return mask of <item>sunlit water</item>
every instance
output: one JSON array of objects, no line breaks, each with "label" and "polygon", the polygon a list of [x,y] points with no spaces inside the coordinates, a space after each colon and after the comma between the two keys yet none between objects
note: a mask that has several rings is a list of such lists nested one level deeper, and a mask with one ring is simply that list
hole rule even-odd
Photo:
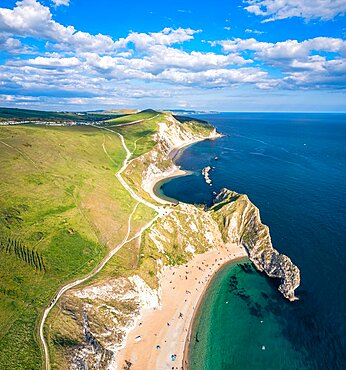
[{"label": "sunlit water", "polygon": [[[218,274],[208,289],[195,321],[189,353],[190,370],[247,369],[345,369],[346,306],[345,301],[346,215],[346,114],[292,114],[246,113],[201,116],[215,125],[226,136],[218,140],[201,142],[186,149],[178,161],[183,168],[194,171],[192,175],[171,180],[160,188],[165,195],[186,202],[211,204],[215,192],[225,187],[248,195],[261,211],[262,221],[269,225],[274,246],[280,251],[288,255],[301,270],[301,286],[297,291],[300,301],[292,303],[286,301],[276,289],[278,283],[253,270],[237,265],[228,265]],[[201,173],[202,168],[209,165],[214,167],[210,174],[214,186],[207,185]]]}]

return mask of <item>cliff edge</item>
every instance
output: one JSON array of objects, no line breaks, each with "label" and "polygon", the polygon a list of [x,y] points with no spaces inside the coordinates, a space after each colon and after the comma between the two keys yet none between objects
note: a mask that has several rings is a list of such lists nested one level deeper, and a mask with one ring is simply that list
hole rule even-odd
[{"label": "cliff edge", "polygon": [[294,291],[300,284],[300,272],[297,266],[293,264],[290,258],[274,249],[272,244],[268,226],[262,224],[258,208],[250,201],[247,195],[242,195],[227,189],[222,189],[216,198],[215,203],[209,211],[218,224],[221,232],[222,236],[224,242],[234,242],[242,244],[248,252],[250,259],[259,271],[264,271],[268,276],[281,279],[281,283],[278,289],[284,296],[291,301],[298,299],[295,295]]},{"label": "cliff edge", "polygon": [[[282,279],[278,290],[288,299],[292,301],[297,299],[294,292],[300,283],[300,271],[292,262],[290,258],[274,249],[271,240],[269,228],[261,222],[259,209],[250,201],[248,197],[227,189],[222,189],[215,199],[215,204],[207,211],[217,223],[222,236],[223,245],[227,245],[228,242],[241,244],[246,248],[250,259],[258,270],[265,273],[270,277]],[[136,185],[152,195],[152,185],[159,179],[168,176],[177,169],[172,159],[181,147],[204,139],[214,139],[221,136],[212,125],[207,123],[201,124],[194,122],[180,122],[173,116],[167,114],[165,122],[159,123],[159,128],[154,139],[157,144],[153,150],[136,160],[133,164],[139,170],[141,182]],[[183,222],[178,225],[181,231],[185,228],[187,233],[191,234],[189,224]],[[203,219],[208,216],[210,221],[209,215],[203,216],[203,211],[195,218],[196,222],[200,223],[198,219]],[[210,227],[215,239],[220,239],[215,227]],[[195,214],[193,205],[186,205],[191,215]],[[164,235],[163,228],[156,231],[157,235]],[[160,223],[155,223],[152,228],[153,233]],[[206,232],[202,227],[200,233]],[[213,245],[217,247],[221,243],[217,243]],[[211,225],[209,220],[206,224]],[[196,239],[194,245],[198,244]],[[177,208],[175,213],[179,213]],[[170,243],[172,238],[168,238]]]}]

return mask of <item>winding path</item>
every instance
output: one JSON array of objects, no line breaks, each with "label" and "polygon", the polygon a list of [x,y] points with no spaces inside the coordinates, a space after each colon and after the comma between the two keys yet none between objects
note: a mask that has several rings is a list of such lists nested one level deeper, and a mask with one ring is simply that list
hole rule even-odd
[{"label": "winding path", "polygon": [[[44,351],[45,361],[45,369],[50,370],[50,364],[48,346],[44,336],[44,326],[48,315],[59,299],[65,292],[75,287],[93,277],[100,272],[109,260],[127,243],[141,236],[143,232],[151,226],[158,218],[163,216],[169,211],[163,207],[157,206],[147,201],[136,194],[133,190],[126,182],[121,175],[128,165],[132,154],[126,145],[123,135],[117,132],[107,128],[91,125],[94,127],[112,132],[118,135],[121,141],[123,147],[126,153],[126,158],[125,158],[122,166],[115,175],[125,189],[137,202],[128,219],[127,232],[122,242],[109,252],[107,256],[102,261],[95,269],[82,278],[69,283],[63,286],[57,293],[43,313],[43,315],[39,327],[39,336]],[[131,228],[131,220],[138,206],[141,203],[157,212],[156,216],[139,230],[134,236],[129,239]],[[131,122],[126,124],[122,124],[122,126],[134,124],[136,122]],[[108,156],[108,154],[103,144],[103,149]]]},{"label": "winding path", "polygon": [[[131,152],[130,151],[126,145],[123,135],[115,131],[108,128],[95,126],[94,127],[105,130],[109,131],[118,135],[121,141],[123,147],[126,153],[126,157],[124,161],[123,165],[120,170],[116,173],[116,176],[119,181],[122,185],[128,192],[131,196],[133,198],[139,202],[153,209],[160,214],[164,211],[163,207],[157,206],[144,199],[134,192],[132,188],[126,182],[121,175],[128,165],[130,161],[130,159],[133,153]],[[129,125],[134,123],[132,122],[127,125]]]}]

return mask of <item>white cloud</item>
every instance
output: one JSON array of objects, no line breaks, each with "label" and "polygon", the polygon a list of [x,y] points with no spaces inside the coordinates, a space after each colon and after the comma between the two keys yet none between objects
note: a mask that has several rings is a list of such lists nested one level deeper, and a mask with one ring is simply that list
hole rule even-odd
[{"label": "white cloud", "polygon": [[75,57],[66,58],[54,57],[42,57],[40,56],[33,59],[26,60],[25,63],[27,65],[36,66],[46,68],[44,67],[53,68],[57,68],[76,67],[80,65],[81,63],[79,59]]},{"label": "white cloud", "polygon": [[52,15],[49,8],[41,4],[35,0],[24,0],[18,1],[13,9],[0,8],[0,33],[4,35],[15,36],[25,38],[30,36],[36,38],[59,43],[59,48],[62,49],[74,48],[76,50],[96,50],[99,52],[109,52],[117,48],[117,44],[113,41],[111,37],[102,34],[94,35],[84,32],[78,31],[72,26],[65,26],[58,23],[52,19]]},{"label": "white cloud", "polygon": [[17,39],[9,37],[9,38],[6,37],[2,35],[0,35],[0,49],[1,51],[5,51],[12,52],[12,53],[23,52],[23,49],[21,41]]},{"label": "white cloud", "polygon": [[346,11],[346,4],[345,0],[246,0],[243,2],[250,5],[244,7],[247,11],[256,15],[266,17],[266,19],[262,22],[266,22],[295,17],[300,17],[306,20],[316,19],[329,20],[339,15],[344,15]]},{"label": "white cloud", "polygon": [[100,53],[111,52],[115,51],[118,47],[111,37],[102,34],[92,35],[86,32],[76,31],[69,38],[63,39],[57,47],[62,50],[66,50],[73,49],[77,51],[96,51]]},{"label": "white cloud", "polygon": [[[22,0],[17,2],[13,9],[0,8],[0,50],[6,51],[5,62],[0,63],[0,92],[7,96],[40,96],[43,100],[37,102],[59,100],[59,104],[65,103],[69,106],[88,104],[107,106],[116,102],[128,103],[129,99],[140,99],[176,96],[182,92],[189,98],[187,91],[200,94],[207,89],[214,89],[215,95],[222,88],[252,85],[260,89],[321,89],[333,87],[340,89],[345,88],[345,68],[346,46],[344,40],[337,38],[319,37],[305,41],[289,40],[275,43],[261,42],[254,38],[226,40],[210,42],[213,46],[220,45],[223,52],[199,51],[191,48],[187,51],[184,44],[195,38],[200,31],[189,28],[166,28],[157,32],[130,32],[126,37],[115,39],[103,34],[93,35],[59,23],[54,20],[49,8],[41,4],[36,0]],[[32,37],[46,42],[44,46],[32,47]],[[266,71],[268,66],[276,68],[275,78],[271,77],[272,70]],[[23,56],[19,53],[35,54],[29,58]],[[259,31],[248,29],[248,33],[259,33]],[[29,103],[23,98],[20,103],[25,104]]]},{"label": "white cloud", "polygon": [[202,31],[198,30],[194,30],[189,28],[185,29],[181,28],[176,29],[168,28],[164,28],[162,31],[153,33],[143,33],[131,32],[126,38],[122,38],[117,41],[117,45],[120,47],[126,47],[129,43],[133,43],[138,49],[146,49],[154,45],[168,45],[179,44],[193,39],[193,35]]},{"label": "white cloud", "polygon": [[204,53],[195,51],[188,53],[178,49],[166,47],[161,45],[150,47],[150,55],[143,58],[151,63],[153,71],[168,68],[181,68],[194,71],[199,71],[209,69],[220,68],[236,64],[240,65],[253,62],[250,60],[246,60],[242,57],[236,54],[222,55],[209,52]]},{"label": "white cloud", "polygon": [[333,87],[333,90],[344,89],[346,88],[346,59],[327,60],[324,58],[315,58],[307,65],[299,63],[299,62],[294,66],[296,70],[289,73],[287,75],[282,81],[281,85],[286,88],[291,89],[301,88],[304,89],[329,88]]},{"label": "white cloud", "polygon": [[52,1],[55,5],[56,6],[64,5],[65,6],[69,6],[70,0],[52,0]]},{"label": "white cloud", "polygon": [[282,42],[272,43],[258,41],[254,38],[244,39],[237,38],[232,40],[225,40],[213,43],[214,45],[220,44],[225,52],[237,53],[253,51],[255,60],[275,68],[282,72],[284,76],[282,80],[269,84],[273,86],[279,86],[287,88],[325,88],[329,87],[346,88],[346,72],[345,68],[346,60],[346,41],[339,38],[321,37],[317,37],[299,42],[296,40],[287,40]]},{"label": "white cloud", "polygon": [[[78,78],[77,86],[83,82],[87,86],[87,75],[92,79],[102,78],[97,83],[107,81],[126,81],[133,80],[167,82],[168,76],[172,75],[172,83],[184,85],[189,85],[189,81],[208,87],[231,84],[242,81],[247,82],[256,82],[250,78],[254,74],[252,69],[250,75],[244,75],[240,69],[230,69],[233,65],[237,66],[252,63],[250,59],[246,60],[235,52],[225,55],[211,52],[185,51],[171,46],[192,40],[195,34],[202,31],[189,28],[164,28],[161,32],[140,33],[131,31],[127,37],[114,40],[108,36],[100,34],[94,35],[77,30],[72,26],[64,26],[54,21],[48,7],[44,6],[35,0],[23,0],[17,2],[13,9],[0,8],[0,34],[12,35],[18,38],[24,38],[29,36],[48,41],[47,46],[49,50],[61,52],[54,54],[41,55],[27,60],[21,59],[13,62],[9,61],[6,66],[12,73],[17,67],[15,83],[22,88],[27,89],[36,82],[36,88],[45,88],[49,85],[47,70],[49,70],[57,85],[64,90],[72,89],[74,79]],[[19,42],[14,39],[13,44]],[[33,78],[28,77],[29,72]]]},{"label": "white cloud", "polygon": [[242,68],[240,69],[214,69],[197,72],[187,72],[174,69],[167,69],[157,76],[161,80],[171,83],[176,83],[189,86],[190,85],[196,85],[211,88],[218,88],[240,84],[249,83],[258,83],[266,80],[267,73],[256,68]]},{"label": "white cloud", "polygon": [[16,6],[12,9],[0,8],[0,32],[15,36],[26,37],[30,36],[45,39],[57,41],[63,41],[71,38],[75,30],[73,26],[66,27],[52,20],[52,16],[48,7],[42,5],[35,0],[24,0],[16,2]]},{"label": "white cloud", "polygon": [[110,53],[127,47],[129,43],[133,43],[136,48],[144,50],[153,45],[170,45],[182,43],[192,39],[194,34],[201,31],[196,30],[179,28],[178,29],[166,28],[159,32],[147,33],[142,33],[132,32],[125,38],[121,38],[115,42],[110,36],[101,34],[93,35],[89,33],[77,30],[72,26],[65,26],[53,20],[52,15],[49,8],[41,4],[36,0],[22,0],[16,2],[16,6],[12,9],[0,8],[0,34],[25,38],[29,36],[48,41],[48,45],[51,49],[68,50],[72,50],[84,52],[93,51],[100,53]]},{"label": "white cloud", "polygon": [[328,52],[339,53],[342,55],[346,55],[346,41],[339,38],[323,37],[315,37],[317,38],[310,39],[300,42],[296,40],[288,40],[281,42],[273,43],[257,41],[255,38],[244,39],[238,38],[231,40],[224,40],[211,43],[215,46],[217,44],[221,45],[225,52],[237,53],[249,50],[255,52],[256,59],[267,61],[275,61],[286,60],[285,63],[287,63],[287,59],[306,59],[313,52]]}]

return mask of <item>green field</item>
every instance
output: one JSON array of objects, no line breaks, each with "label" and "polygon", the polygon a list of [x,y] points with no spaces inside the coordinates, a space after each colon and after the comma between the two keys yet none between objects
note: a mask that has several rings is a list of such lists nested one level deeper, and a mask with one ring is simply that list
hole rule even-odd
[{"label": "green field", "polygon": [[[51,300],[58,287],[71,280],[84,275],[95,267],[109,249],[117,245],[126,234],[127,219],[135,204],[133,200],[118,182],[114,175],[123,162],[125,154],[118,136],[114,133],[88,126],[68,127],[45,127],[33,125],[0,126],[1,197],[0,204],[0,233],[1,237],[0,258],[0,369],[39,369],[41,365],[41,356],[36,337],[38,317]],[[143,225],[153,215],[141,206],[136,213],[133,222],[133,233]]]}]

